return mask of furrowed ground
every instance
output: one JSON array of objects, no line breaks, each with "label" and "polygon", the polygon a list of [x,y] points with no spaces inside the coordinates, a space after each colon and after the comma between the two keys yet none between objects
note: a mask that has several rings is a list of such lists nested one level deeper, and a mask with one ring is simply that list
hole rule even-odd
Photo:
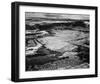
[{"label": "furrowed ground", "polygon": [[[89,27],[87,26],[83,27],[85,26],[75,25],[77,23],[74,23],[74,25],[68,26],[64,25],[65,23],[63,25],[61,24],[57,25],[59,24],[54,25],[53,23],[52,25],[46,24],[46,26],[42,26],[42,28],[39,24],[38,27],[36,24],[36,30],[32,25],[31,27],[27,28],[26,33],[26,71],[44,70],[56,70],[73,69],[82,69],[89,68]],[[34,28],[31,28],[32,26]],[[30,28],[32,29],[30,30],[29,28]],[[81,23],[82,25],[82,22]]]}]

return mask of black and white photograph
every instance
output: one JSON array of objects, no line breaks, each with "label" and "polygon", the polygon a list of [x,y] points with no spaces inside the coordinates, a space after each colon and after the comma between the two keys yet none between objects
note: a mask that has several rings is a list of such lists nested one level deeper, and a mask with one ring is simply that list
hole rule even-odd
[{"label": "black and white photograph", "polygon": [[25,12],[25,59],[26,61],[25,65],[26,71],[30,71],[55,70],[80,69],[85,69],[90,67],[90,61],[89,57],[90,57],[89,53],[90,48],[89,41],[90,35],[89,37],[90,21],[90,16],[86,14],[71,14],[57,13],[53,13],[35,12]]},{"label": "black and white photograph", "polygon": [[28,81],[50,80],[61,79],[82,78],[93,77],[97,77],[97,48],[97,7],[91,6],[68,5],[55,4],[35,3],[19,2],[15,2],[13,3],[12,4],[12,64],[12,72],[11,76],[13,81],[19,82]]}]

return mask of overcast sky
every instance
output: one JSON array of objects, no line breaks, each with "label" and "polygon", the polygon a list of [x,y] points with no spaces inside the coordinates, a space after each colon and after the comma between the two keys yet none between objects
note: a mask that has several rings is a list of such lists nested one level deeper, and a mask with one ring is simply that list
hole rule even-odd
[{"label": "overcast sky", "polygon": [[78,19],[85,20],[89,20],[89,15],[83,14],[65,14],[61,13],[63,14],[59,13],[60,14],[54,13],[48,13],[34,12],[26,12],[25,15],[26,19],[32,17],[36,17],[45,18],[58,19]]}]

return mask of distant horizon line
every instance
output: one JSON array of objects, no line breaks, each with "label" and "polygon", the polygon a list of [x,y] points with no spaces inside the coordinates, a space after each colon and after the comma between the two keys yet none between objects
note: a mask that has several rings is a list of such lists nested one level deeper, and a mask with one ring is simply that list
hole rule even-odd
[{"label": "distant horizon line", "polygon": [[[76,20],[80,21],[78,20],[83,21],[91,21],[88,19],[78,19],[66,18],[48,18],[44,17],[46,18],[42,17],[27,17],[27,18],[24,19],[27,20],[34,20],[34,18],[35,18],[36,21],[36,18],[39,19],[50,20],[56,20],[60,21],[58,20],[63,21],[63,20],[66,21],[70,21],[68,20],[73,21],[78,21]],[[40,20],[40,21],[41,21],[42,20]]]}]

